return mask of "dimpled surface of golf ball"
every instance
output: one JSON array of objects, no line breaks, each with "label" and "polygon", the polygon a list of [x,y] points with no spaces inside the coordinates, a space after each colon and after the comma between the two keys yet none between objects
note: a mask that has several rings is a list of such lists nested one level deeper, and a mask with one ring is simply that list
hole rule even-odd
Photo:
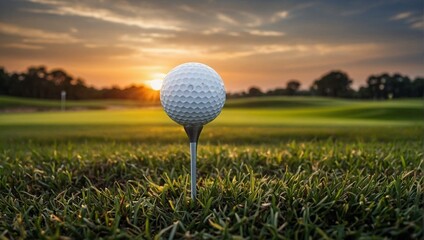
[{"label": "dimpled surface of golf ball", "polygon": [[164,79],[160,94],[161,103],[165,111],[169,117],[179,124],[184,126],[197,125],[204,125],[215,119],[221,111],[226,99],[226,94],[223,82],[218,73],[213,69],[205,64],[192,62],[182,64],[176,67],[169,72]]}]

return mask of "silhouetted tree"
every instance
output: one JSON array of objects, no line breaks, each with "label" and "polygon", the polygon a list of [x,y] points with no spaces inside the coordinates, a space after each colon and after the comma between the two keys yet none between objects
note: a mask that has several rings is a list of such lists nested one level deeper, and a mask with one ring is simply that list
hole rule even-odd
[{"label": "silhouetted tree", "polygon": [[377,76],[372,75],[367,79],[367,83],[369,91],[373,99],[380,99],[384,97],[384,92],[383,94],[384,87],[385,81],[386,83],[386,78],[388,78],[388,76],[386,73],[385,75]]},{"label": "silhouetted tree", "polygon": [[311,90],[315,92],[320,96],[343,97],[349,97],[351,93],[350,84],[351,86],[352,81],[346,73],[339,71],[332,71],[314,82],[311,88]]},{"label": "silhouetted tree", "polygon": [[[98,89],[92,86],[87,86],[84,80],[80,78],[74,78],[62,69],[56,69],[49,72],[46,67],[42,66],[28,68],[27,71],[19,73],[8,73],[4,68],[0,67],[0,94],[21,97],[42,98],[59,99],[62,90],[66,90],[68,99],[136,99],[146,101],[159,101],[159,92],[146,87],[133,85],[125,88],[121,88],[117,86],[113,86],[109,88]],[[368,98],[381,99],[408,97],[424,97],[424,78],[418,77],[412,81],[408,76],[396,73],[392,75],[386,73],[378,75],[373,75],[369,76],[366,82],[366,86],[361,86],[357,92],[350,88],[352,81],[345,72],[337,71],[332,71],[314,82],[309,91],[305,90],[299,91],[301,85],[299,81],[294,80],[288,81],[286,89],[280,88],[276,88],[263,93],[259,87],[251,87],[248,92],[228,93],[227,98],[240,97],[263,96],[298,95],[306,96],[313,95],[340,97]]]},{"label": "silhouetted tree", "polygon": [[410,78],[408,76],[404,76],[400,74],[395,74],[391,76],[386,73],[379,75],[373,75],[368,78],[367,81],[368,88],[372,98],[377,99],[386,99],[406,97],[411,97],[412,86]]},{"label": "silhouetted tree", "polygon": [[8,95],[9,94],[9,90],[11,82],[9,74],[3,69],[5,68],[0,68],[0,94]]},{"label": "silhouetted tree", "polygon": [[420,77],[417,77],[411,84],[411,97],[424,97],[424,78]]},{"label": "silhouetted tree", "polygon": [[266,95],[269,96],[279,96],[286,95],[286,89],[280,88],[275,88],[275,89],[267,91]]},{"label": "silhouetted tree", "polygon": [[301,85],[301,83],[299,81],[295,80],[290,80],[287,84],[286,91],[287,89],[287,94],[290,95],[295,95],[299,89]]},{"label": "silhouetted tree", "polygon": [[23,97],[59,99],[61,91],[67,91],[67,99],[102,99],[106,98],[121,99],[138,99],[148,101],[158,101],[159,97],[159,93],[143,86],[135,86],[135,85],[122,89],[116,86],[111,88],[97,89],[93,87],[88,87],[82,78],[75,79],[63,70],[57,69],[49,72],[43,65],[38,67],[30,67],[26,72],[9,74],[2,68],[0,68],[0,94]]},{"label": "silhouetted tree", "polygon": [[251,87],[248,92],[248,95],[251,96],[259,96],[263,95],[263,92],[257,87]]},{"label": "silhouetted tree", "polygon": [[46,81],[46,78],[48,74],[45,67],[42,66],[38,67],[29,67],[26,74],[24,74],[24,78],[22,81],[23,88],[22,89],[24,92],[24,96],[26,96],[34,98],[51,98],[52,83],[48,81]]},{"label": "silhouetted tree", "polygon": [[371,94],[369,88],[361,86],[356,94],[356,97],[362,99],[367,99],[371,98]]}]

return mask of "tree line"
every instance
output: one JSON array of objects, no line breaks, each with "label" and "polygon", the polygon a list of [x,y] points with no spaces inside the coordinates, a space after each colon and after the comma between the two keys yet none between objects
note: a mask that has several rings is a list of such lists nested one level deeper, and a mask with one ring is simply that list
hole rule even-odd
[{"label": "tree line", "polygon": [[139,86],[133,85],[123,88],[115,86],[99,89],[92,86],[88,86],[84,80],[80,78],[75,78],[63,70],[59,69],[54,69],[49,71],[44,66],[28,68],[26,72],[22,72],[8,73],[4,68],[0,67],[0,95],[5,95],[21,97],[48,99],[58,99],[62,91],[66,91],[66,98],[74,100],[93,99],[126,99],[150,101],[158,101],[159,97],[158,93],[147,87],[142,85]]},{"label": "tree line", "polygon": [[[28,68],[26,72],[20,72],[8,73],[4,68],[0,67],[0,95],[5,95],[21,97],[52,99],[58,99],[62,91],[66,91],[68,99],[78,100],[87,99],[126,99],[150,101],[158,101],[159,97],[159,93],[143,85],[138,86],[134,85],[128,87],[122,88],[115,86],[108,88],[103,88],[99,89],[92,86],[88,86],[83,79],[73,77],[63,70],[59,69],[48,71],[44,66]],[[376,99],[409,98],[424,97],[424,77],[418,77],[412,80],[408,76],[396,73],[391,75],[386,73],[378,75],[372,75],[367,78],[365,86],[361,86],[358,90],[353,89],[351,85],[353,81],[346,72],[338,71],[331,71],[313,82],[313,84],[306,90],[301,90],[301,83],[297,80],[292,80],[288,81],[285,88],[277,88],[264,92],[258,87],[252,87],[246,91],[226,94],[228,98],[232,98],[266,96],[322,96],[346,98]]]},{"label": "tree line", "polygon": [[340,71],[331,71],[320,78],[314,81],[308,90],[301,90],[301,83],[297,80],[292,80],[288,81],[285,88],[278,88],[264,92],[258,87],[252,87],[245,91],[228,94],[230,98],[268,96],[284,95],[289,96],[297,95],[298,96],[320,96],[346,98],[375,99],[409,98],[424,97],[424,77],[418,77],[413,80],[407,76],[397,73],[391,75],[386,73],[376,75],[372,75],[367,78],[365,86],[361,86],[357,91],[350,86],[354,82],[348,75],[347,73]]}]

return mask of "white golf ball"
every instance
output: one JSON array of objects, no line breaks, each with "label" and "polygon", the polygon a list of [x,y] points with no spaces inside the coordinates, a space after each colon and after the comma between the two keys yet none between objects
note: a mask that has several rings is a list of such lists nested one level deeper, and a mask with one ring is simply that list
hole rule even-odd
[{"label": "white golf ball", "polygon": [[165,111],[169,117],[179,124],[185,126],[200,125],[204,125],[215,119],[221,111],[226,99],[226,94],[223,82],[218,73],[213,69],[205,64],[192,62],[179,65],[170,71],[163,80],[163,84],[160,93],[160,99]]}]

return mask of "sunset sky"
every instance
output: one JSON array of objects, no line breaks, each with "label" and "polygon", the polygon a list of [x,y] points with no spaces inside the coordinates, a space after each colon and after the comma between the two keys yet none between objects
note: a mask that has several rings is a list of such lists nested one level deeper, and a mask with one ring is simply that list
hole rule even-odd
[{"label": "sunset sky", "polygon": [[212,67],[223,77],[227,90],[234,91],[245,89],[251,86],[259,86],[264,90],[284,86],[289,79],[297,79],[302,82],[304,88],[310,86],[311,82],[331,70],[339,69],[345,71],[353,78],[356,86],[362,84],[368,75],[384,72],[399,72],[414,77],[424,75],[424,57],[423,35],[424,25],[422,0],[350,1],[195,1],[138,1],[134,0],[118,1],[101,0],[95,1],[25,0],[0,0],[0,66],[4,66],[8,71],[21,71],[30,66],[46,65],[49,69],[62,68],[74,76],[84,78],[88,84],[100,87],[114,85],[125,86],[162,78],[173,67],[184,62],[195,61],[206,63]]}]

